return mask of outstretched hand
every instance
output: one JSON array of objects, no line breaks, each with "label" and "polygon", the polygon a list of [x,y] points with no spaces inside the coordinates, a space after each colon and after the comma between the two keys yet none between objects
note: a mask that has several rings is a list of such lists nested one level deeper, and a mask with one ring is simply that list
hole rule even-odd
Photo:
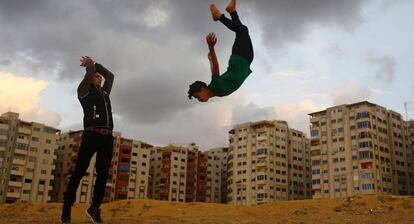
[{"label": "outstretched hand", "polygon": [[80,66],[87,67],[92,66],[94,63],[93,59],[91,57],[87,56],[82,56],[80,60],[81,63]]},{"label": "outstretched hand", "polygon": [[206,37],[206,40],[209,47],[212,48],[214,47],[217,42],[217,38],[215,33],[211,32],[213,33],[209,33]]}]

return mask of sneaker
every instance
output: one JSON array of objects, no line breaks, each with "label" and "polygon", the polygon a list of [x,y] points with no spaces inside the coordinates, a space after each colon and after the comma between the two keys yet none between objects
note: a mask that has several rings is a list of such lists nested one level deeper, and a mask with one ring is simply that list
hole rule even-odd
[{"label": "sneaker", "polygon": [[71,222],[71,210],[70,206],[69,208],[64,208],[66,207],[62,208],[61,221],[62,224],[70,224]]},{"label": "sneaker", "polygon": [[99,208],[91,207],[90,208],[86,210],[86,212],[87,216],[91,219],[94,224],[102,224],[103,222],[103,220],[101,218],[101,212],[100,214],[101,210]]}]

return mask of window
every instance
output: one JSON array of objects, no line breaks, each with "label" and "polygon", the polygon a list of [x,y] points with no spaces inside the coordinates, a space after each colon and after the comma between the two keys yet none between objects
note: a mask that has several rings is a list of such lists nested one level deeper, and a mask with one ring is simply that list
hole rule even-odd
[{"label": "window", "polygon": [[357,119],[360,118],[368,118],[369,117],[369,113],[367,112],[358,112],[357,115]]},{"label": "window", "polygon": [[39,138],[37,137],[32,137],[32,141],[37,142],[39,142]]},{"label": "window", "polygon": [[358,129],[362,128],[366,128],[369,127],[370,129],[371,126],[369,121],[362,121],[364,122],[359,122],[357,125]]},{"label": "window", "polygon": [[314,137],[319,136],[319,130],[312,130],[311,133],[311,137]]},{"label": "window", "polygon": [[365,190],[371,190],[375,189],[375,185],[373,184],[362,184],[362,189]]},{"label": "window", "polygon": [[320,179],[313,179],[312,181],[312,185],[315,185],[320,184]]},{"label": "window", "polygon": [[315,169],[317,170],[312,170],[312,175],[320,174],[320,169]]},{"label": "window", "polygon": [[373,177],[373,173],[371,172],[367,173],[362,173],[361,175],[361,179],[372,179]]}]

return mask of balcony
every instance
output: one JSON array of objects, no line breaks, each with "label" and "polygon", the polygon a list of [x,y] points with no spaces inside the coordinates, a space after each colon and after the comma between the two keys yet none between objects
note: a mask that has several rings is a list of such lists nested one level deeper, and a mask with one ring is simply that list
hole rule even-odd
[{"label": "balcony", "polygon": [[172,153],[172,152],[168,150],[169,151],[163,151],[162,154],[163,157],[170,157]]},{"label": "balcony", "polygon": [[165,173],[169,173],[171,169],[169,168],[171,167],[163,167],[162,169],[161,167],[161,172]]},{"label": "balcony", "polygon": [[0,146],[0,152],[6,151],[6,148],[2,146]]},{"label": "balcony", "polygon": [[196,159],[196,155],[191,153],[191,155],[189,152],[188,157],[188,159]]},{"label": "balcony", "polygon": [[260,136],[255,139],[259,142],[268,140],[268,136],[264,135],[265,136]]},{"label": "balcony", "polygon": [[27,139],[23,139],[17,138],[16,141],[16,143],[24,144],[29,145],[29,140]]},{"label": "balcony", "polygon": [[267,166],[267,162],[265,161],[260,161],[256,163],[256,166],[259,167],[266,167]]},{"label": "balcony", "polygon": [[19,149],[15,149],[14,153],[20,155],[27,155],[28,153],[28,151],[27,150]]},{"label": "balcony", "polygon": [[22,176],[24,176],[24,171],[22,170],[11,170],[11,175]]},{"label": "balcony", "polygon": [[17,159],[13,159],[13,162],[12,163],[16,165],[25,165],[26,163],[26,161],[25,160]]},{"label": "balcony", "polygon": [[191,199],[195,196],[192,194],[186,194],[185,197]]},{"label": "balcony", "polygon": [[18,192],[7,192],[6,197],[11,198],[20,198],[20,193]]},{"label": "balcony", "polygon": [[13,181],[9,181],[8,184],[10,187],[22,187],[23,186],[21,182]]},{"label": "balcony", "polygon": [[161,193],[160,191],[160,196],[164,196],[168,197],[169,196],[169,192],[167,191],[162,191]]},{"label": "balcony", "polygon": [[202,177],[207,177],[207,173],[200,173],[199,176]]},{"label": "balcony", "polygon": [[171,159],[163,159],[162,162],[163,165],[167,165],[171,164]]},{"label": "balcony", "polygon": [[27,128],[19,127],[18,132],[23,134],[30,135],[31,134],[31,130]]}]

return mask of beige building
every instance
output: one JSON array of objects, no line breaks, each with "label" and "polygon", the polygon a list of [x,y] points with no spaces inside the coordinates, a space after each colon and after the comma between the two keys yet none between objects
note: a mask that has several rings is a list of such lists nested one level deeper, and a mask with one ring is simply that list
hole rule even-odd
[{"label": "beige building", "polygon": [[227,197],[227,159],[228,147],[219,147],[221,148],[216,148],[208,150],[204,152],[207,157],[207,171],[206,202],[215,203],[226,203]]},{"label": "beige building", "polygon": [[311,198],[309,141],[304,133],[290,128],[286,121],[260,121],[258,122],[252,122],[236,125],[233,129],[229,131],[229,142],[227,172],[228,180],[227,203],[235,205],[254,205],[267,203],[278,200],[290,200]]},{"label": "beige building", "polygon": [[[108,202],[126,199],[131,199],[146,198],[148,187],[148,181],[150,154],[151,149],[153,146],[143,142],[122,137],[120,132],[114,132],[114,143],[112,160],[105,191],[104,202]],[[71,131],[61,134],[58,143],[55,177],[55,183],[53,193],[53,201],[59,202],[63,202],[63,195],[68,183],[69,178],[75,166],[80,145],[83,131]],[[96,161],[96,153],[92,158],[85,175],[81,181],[77,192],[76,199],[76,203],[90,203],[92,199],[93,189],[96,177],[95,165]]]},{"label": "beige building", "polygon": [[109,202],[126,199],[146,199],[148,194],[149,175],[151,151],[154,146],[141,141],[125,138],[118,135],[114,142],[114,148],[112,160],[105,195],[104,202]]},{"label": "beige building", "polygon": [[310,114],[312,175],[313,198],[328,198],[345,197],[363,194],[412,194],[412,158],[412,143],[410,139],[411,132],[408,123],[402,119],[401,115],[378,105],[365,101],[347,105],[340,105]]},{"label": "beige building", "polygon": [[[81,141],[83,131],[71,131],[60,134],[57,143],[58,147],[57,152],[57,158],[55,162],[56,168],[54,174],[54,184],[52,196],[52,201],[57,202],[63,202],[63,196],[67,186],[69,178],[73,171],[76,163]],[[87,203],[91,201],[92,196],[92,192],[91,190],[96,177],[94,174],[95,172],[95,163],[96,155],[94,155],[91,160],[90,165],[87,170],[85,175],[80,182],[80,184],[76,196],[76,203]]]},{"label": "beige building", "polygon": [[55,158],[56,142],[58,130],[52,127],[40,123],[24,121],[19,119],[19,113],[8,112],[0,115],[0,203],[12,203],[18,201],[32,201],[47,202],[51,201],[51,194],[53,182],[53,177],[52,173],[54,168],[53,162]]},{"label": "beige building", "polygon": [[149,198],[160,200],[183,202],[193,202],[197,201],[202,202],[206,201],[207,169],[207,159],[205,155],[198,150],[198,146],[193,143],[187,147],[183,147],[179,145],[171,145],[164,147],[158,147],[153,150],[151,154],[150,181],[150,187]]}]

